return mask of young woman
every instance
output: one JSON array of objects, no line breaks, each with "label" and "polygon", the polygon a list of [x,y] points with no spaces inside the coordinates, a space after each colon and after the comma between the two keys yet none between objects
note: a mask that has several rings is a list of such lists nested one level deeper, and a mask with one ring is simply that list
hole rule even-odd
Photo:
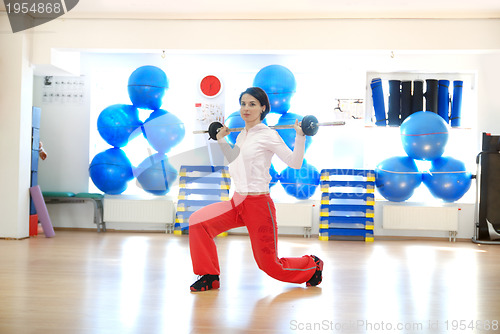
[{"label": "young woman", "polygon": [[270,110],[268,96],[261,88],[251,87],[240,94],[240,114],[245,122],[245,127],[238,136],[234,148],[231,148],[223,138],[230,133],[227,127],[222,127],[217,135],[217,140],[229,162],[229,170],[235,190],[232,200],[209,205],[193,213],[189,220],[189,241],[194,273],[201,277],[190,287],[191,291],[203,291],[220,288],[219,278],[220,272],[216,247],[214,237],[223,232],[236,227],[246,226],[250,237],[254,257],[260,269],[277,280],[294,283],[307,283],[307,286],[315,286],[321,283],[322,277],[323,261],[312,254],[297,258],[278,258],[277,247],[277,230],[275,206],[269,194],[269,185],[271,178],[269,170],[274,153],[290,167],[298,169],[302,164],[305,146],[305,136],[296,119],[294,126],[296,133],[294,151],[290,150],[276,131],[261,123]]}]

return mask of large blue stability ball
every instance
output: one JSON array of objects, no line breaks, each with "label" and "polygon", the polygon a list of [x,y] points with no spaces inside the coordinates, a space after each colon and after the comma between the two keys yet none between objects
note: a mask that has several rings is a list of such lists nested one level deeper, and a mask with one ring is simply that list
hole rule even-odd
[{"label": "large blue stability ball", "polygon": [[430,191],[433,196],[447,202],[453,202],[459,199],[469,190],[472,181],[470,172],[467,172],[465,165],[462,161],[449,157],[442,157],[433,161],[429,172],[423,173],[423,181]]},{"label": "large blue stability ball", "polygon": [[[241,116],[239,111],[238,111],[231,113],[225,120],[225,125],[229,128],[236,128],[245,127],[245,122]],[[237,136],[241,133],[239,132],[232,132],[224,138],[232,145],[234,145],[236,141]]]},{"label": "large blue stability ball", "polygon": [[[294,150],[295,141],[296,133],[295,129],[291,128],[292,129],[278,129],[276,130],[283,140],[288,147],[292,150]],[[290,113],[286,113],[280,117],[276,125],[287,125],[294,124],[297,119],[300,123],[304,117],[298,114]],[[312,141],[312,136],[306,136],[305,145],[305,150],[307,150],[310,145]]]},{"label": "large blue stability ball", "polygon": [[102,138],[110,145],[116,147],[123,147],[127,145],[129,141],[138,135],[137,129],[142,125],[142,122],[140,121],[137,108],[131,105],[119,104],[115,104],[104,109],[99,115],[97,122],[97,129]]},{"label": "large blue stability ball", "polygon": [[170,151],[170,149],[179,144],[183,139],[185,135],[185,127],[183,122],[173,114],[162,109],[159,109],[152,112],[149,117],[145,121],[142,128],[143,134],[151,146],[159,153],[166,153]]},{"label": "large blue stability ball", "polygon": [[443,155],[448,138],[448,128],[442,117],[430,111],[419,111],[407,117],[400,127],[401,138],[404,150],[410,158],[421,160],[435,160]]},{"label": "large blue stability ball", "polygon": [[292,72],[286,67],[279,65],[270,65],[261,69],[256,75],[253,82],[254,86],[262,88],[267,93],[271,107],[270,112],[274,113],[283,114],[287,112],[290,108],[290,102],[291,98],[296,91],[296,81]]},{"label": "large blue stability ball", "polygon": [[157,67],[148,65],[137,68],[130,76],[128,82],[128,92],[130,99],[135,107],[143,109],[148,109],[155,110],[160,108],[162,104],[162,100],[164,96],[166,89],[168,89],[168,80],[164,71]]},{"label": "large blue stability ball", "polygon": [[115,195],[121,193],[126,190],[128,182],[133,179],[132,165],[124,152],[118,148],[111,148],[96,155],[91,162],[89,169],[89,173],[92,180],[98,189],[107,194]]},{"label": "large blue stability ball", "polygon": [[375,169],[376,179],[376,186],[381,195],[389,201],[400,202],[407,200],[413,195],[414,191],[422,182],[422,176],[414,160],[409,157],[391,157],[379,163]]},{"label": "large blue stability ball", "polygon": [[320,182],[320,174],[315,167],[307,163],[305,159],[304,160],[301,169],[296,169],[288,167],[283,170],[280,174],[280,181],[286,193],[296,198],[301,200],[310,198],[315,192]]},{"label": "large blue stability ball", "polygon": [[140,185],[145,191],[155,195],[164,195],[169,192],[173,183],[176,179],[178,174],[176,169],[170,164],[166,155],[162,153],[157,153],[148,157],[144,160],[135,168],[134,173]]},{"label": "large blue stability ball", "polygon": [[[245,122],[241,116],[240,111],[236,111],[229,115],[225,120],[225,125],[229,128],[244,128],[245,126]],[[241,131],[237,131],[239,132],[232,132],[224,138],[229,142],[229,144],[233,145],[236,143],[236,139],[238,135],[239,135]],[[262,124],[267,124],[266,120],[262,120]]]}]

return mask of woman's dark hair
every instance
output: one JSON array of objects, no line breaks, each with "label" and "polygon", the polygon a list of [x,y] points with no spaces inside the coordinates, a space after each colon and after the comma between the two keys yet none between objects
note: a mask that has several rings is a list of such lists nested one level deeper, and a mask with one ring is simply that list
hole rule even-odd
[{"label": "woman's dark hair", "polygon": [[242,97],[244,94],[248,94],[252,96],[257,99],[262,106],[265,106],[265,110],[261,113],[260,119],[263,120],[270,111],[270,104],[269,99],[265,91],[262,89],[258,87],[250,87],[240,94],[239,101],[241,106],[241,101]]}]

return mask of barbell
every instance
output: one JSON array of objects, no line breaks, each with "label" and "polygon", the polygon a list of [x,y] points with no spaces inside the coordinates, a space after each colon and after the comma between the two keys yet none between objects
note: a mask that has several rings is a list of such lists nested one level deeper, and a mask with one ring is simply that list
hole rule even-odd
[{"label": "barbell", "polygon": [[[320,126],[334,126],[345,125],[344,121],[329,122],[319,123],[316,117],[312,115],[304,116],[301,122],[301,128],[305,135],[309,136],[313,136],[317,133]],[[201,134],[208,133],[210,138],[210,139],[217,140],[217,134],[224,125],[219,122],[212,122],[209,126],[208,130],[201,130],[193,131],[194,134]],[[269,126],[269,128],[276,129],[289,129],[294,127],[294,124],[289,124],[285,125],[281,125]],[[229,128],[229,132],[240,132],[245,128],[241,127],[239,128]]]}]

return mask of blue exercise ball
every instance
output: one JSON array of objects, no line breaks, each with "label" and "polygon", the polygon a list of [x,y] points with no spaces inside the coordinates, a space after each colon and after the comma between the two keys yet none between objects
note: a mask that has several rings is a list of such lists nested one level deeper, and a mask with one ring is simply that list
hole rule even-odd
[{"label": "blue exercise ball", "polygon": [[[238,111],[231,113],[225,120],[225,125],[230,128],[236,128],[245,127],[245,122],[241,116],[239,111]],[[239,132],[232,132],[224,138],[230,143],[228,144],[234,145],[236,141],[237,136],[241,133]]]},{"label": "blue exercise ball", "polygon": [[278,173],[273,165],[272,164],[269,170],[269,173],[271,177],[271,180],[269,186],[270,188],[277,184],[279,181],[280,177],[279,173]]},{"label": "blue exercise ball", "polygon": [[253,82],[253,86],[262,88],[268,95],[271,107],[270,112],[274,113],[283,114],[287,112],[290,108],[290,102],[291,98],[296,91],[296,81],[292,72],[287,68],[281,65],[270,65],[261,69],[256,75]]},{"label": "blue exercise ball", "polygon": [[414,160],[409,157],[391,157],[381,162],[377,165],[375,170],[376,180],[376,186],[381,195],[389,201],[400,202],[407,200],[413,195],[414,191],[422,182],[422,176]]},{"label": "blue exercise ball", "polygon": [[162,109],[154,110],[143,124],[142,130],[145,137],[151,146],[159,153],[167,153],[172,148],[180,143],[183,139],[185,135],[185,127],[183,122],[173,114]]},{"label": "blue exercise ball", "polygon": [[[240,111],[236,111],[229,115],[225,120],[225,125],[229,128],[244,128],[245,126],[245,122],[241,116]],[[239,132],[232,132],[228,135],[225,137],[228,143],[233,146],[236,142],[236,139],[238,135],[239,135],[241,131],[237,131]],[[266,120],[262,120],[262,124],[267,124]]]},{"label": "blue exercise ball", "polygon": [[[290,129],[278,129],[276,130],[283,140],[288,147],[292,150],[294,149],[295,140],[296,136],[296,131],[292,128]],[[297,114],[291,113],[286,113],[281,116],[278,121],[276,125],[287,125],[294,124],[297,119],[301,123],[303,116]],[[307,150],[310,145],[312,141],[312,136],[306,136],[305,145],[305,150]]]},{"label": "blue exercise ball", "polygon": [[465,165],[462,161],[449,157],[442,157],[432,161],[430,171],[423,174],[423,181],[430,191],[433,196],[447,202],[454,202],[461,198],[470,188],[472,181],[471,173],[467,171]]},{"label": "blue exercise ball", "polygon": [[276,94],[269,94],[270,110],[270,112],[280,114],[286,114],[289,110],[291,106],[291,99],[294,93],[280,93]]},{"label": "blue exercise ball", "polygon": [[107,194],[115,195],[121,193],[126,190],[128,182],[133,179],[133,175],[132,166],[124,151],[118,148],[111,148],[96,155],[91,162],[89,169],[90,177],[98,189]]},{"label": "blue exercise ball", "polygon": [[419,111],[407,117],[400,127],[401,138],[404,150],[411,158],[419,160],[435,160],[443,155],[448,138],[448,128],[442,117],[435,113],[428,111]]},{"label": "blue exercise ball", "polygon": [[104,109],[99,115],[97,122],[97,129],[102,138],[109,144],[114,147],[123,147],[127,145],[130,140],[137,136],[138,132],[136,130],[143,124],[140,120],[137,108],[131,105],[119,104],[115,104]]},{"label": "blue exercise ball", "polygon": [[285,168],[280,174],[280,181],[286,193],[296,198],[301,200],[310,198],[315,192],[320,182],[320,174],[315,167],[307,163],[305,159],[300,169],[296,169],[289,167]]},{"label": "blue exercise ball", "polygon": [[148,109],[155,110],[160,108],[163,102],[162,100],[164,96],[166,89],[168,89],[169,85],[167,77],[163,70],[157,67],[148,65],[137,68],[130,76],[128,82],[128,91],[129,97],[135,107],[143,109]]},{"label": "blue exercise ball", "polygon": [[170,164],[166,155],[162,153],[157,153],[148,157],[144,160],[135,168],[134,173],[140,185],[145,191],[158,196],[167,194],[170,190],[173,183],[176,179],[178,174],[176,169]]}]

